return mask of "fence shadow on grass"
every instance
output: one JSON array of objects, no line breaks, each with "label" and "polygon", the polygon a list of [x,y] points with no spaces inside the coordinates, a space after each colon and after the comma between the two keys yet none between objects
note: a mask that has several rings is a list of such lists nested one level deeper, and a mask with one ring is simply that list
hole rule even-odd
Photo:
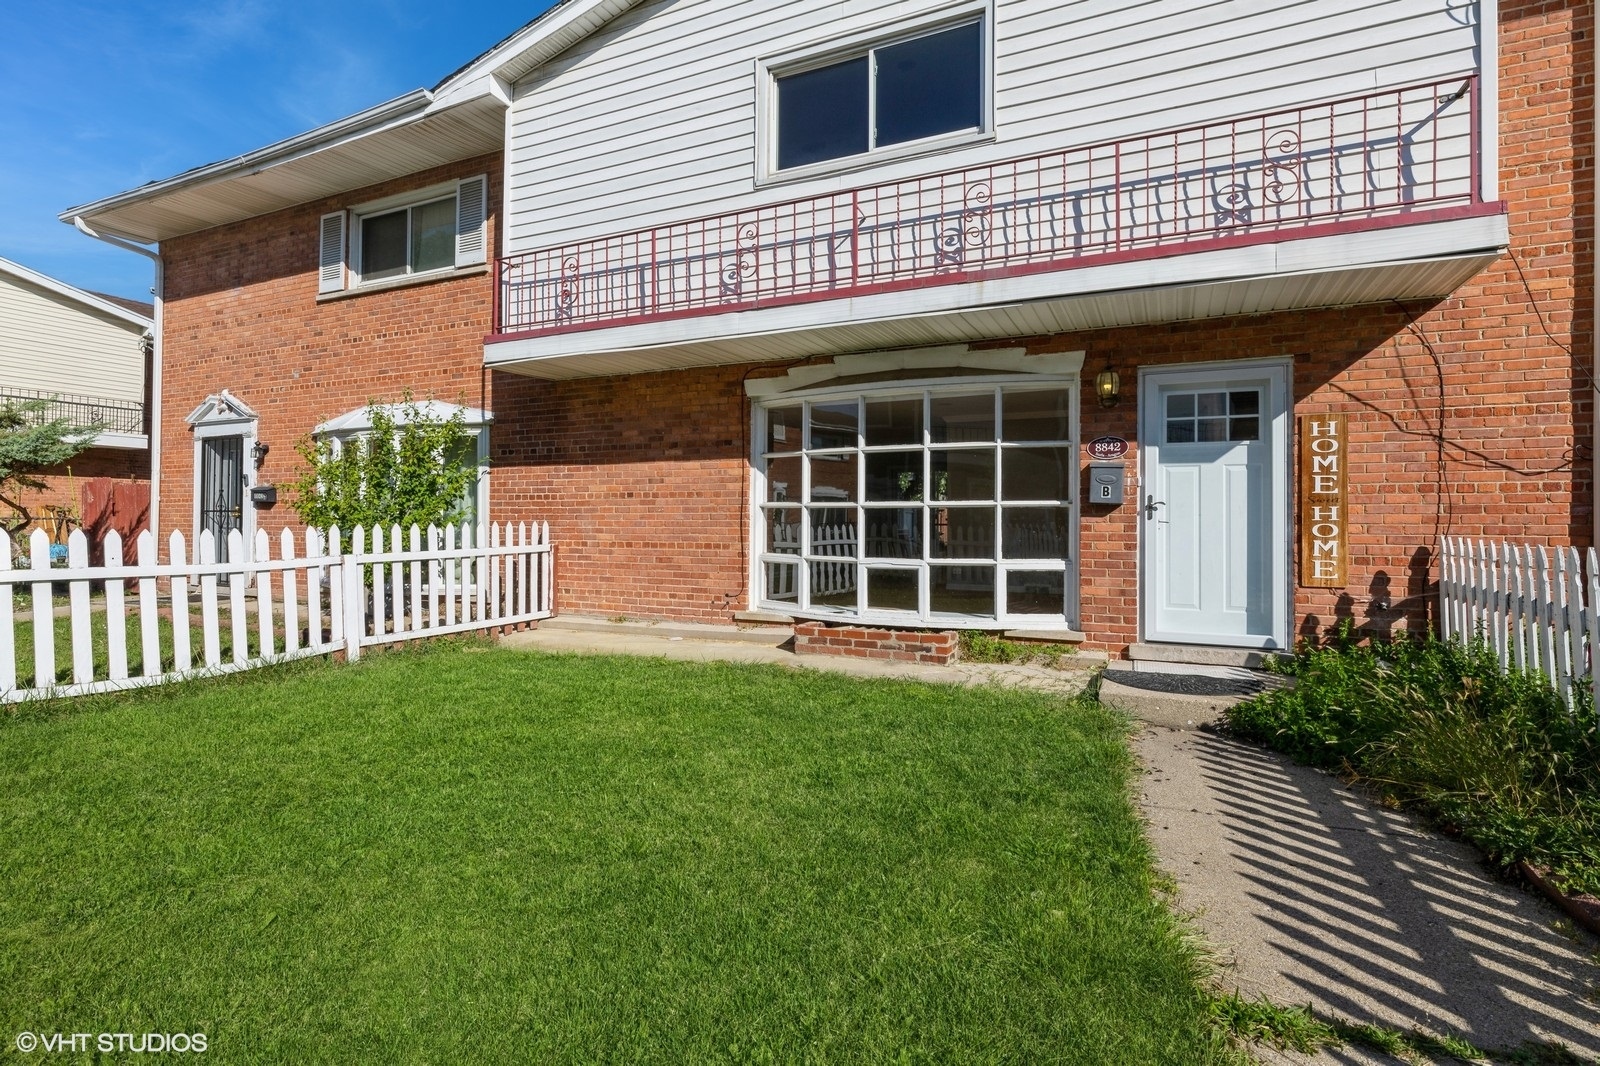
[{"label": "fence shadow on grass", "polygon": [[1495,882],[1471,847],[1424,829],[1404,814],[1382,809],[1332,776],[1294,765],[1268,752],[1213,735],[1193,734],[1192,746],[1209,809],[1227,852],[1236,920],[1257,924],[1280,989],[1292,985],[1296,1000],[1353,1021],[1458,1034],[1485,1049],[1511,1049],[1530,1043],[1560,1042],[1581,1055],[1600,1056],[1600,970],[1590,958],[1597,945],[1589,935],[1572,931],[1555,908],[1516,885]]}]

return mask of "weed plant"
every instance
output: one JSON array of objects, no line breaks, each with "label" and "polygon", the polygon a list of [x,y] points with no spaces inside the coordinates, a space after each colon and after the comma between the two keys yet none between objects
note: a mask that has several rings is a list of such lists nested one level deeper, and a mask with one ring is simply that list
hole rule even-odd
[{"label": "weed plant", "polygon": [[1570,710],[1542,675],[1501,671],[1494,652],[1481,642],[1466,646],[1425,637],[1359,645],[1347,630],[1325,647],[1304,646],[1283,669],[1297,677],[1294,688],[1268,692],[1227,712],[1224,723],[1234,735],[1274,747],[1297,760],[1337,771],[1378,788],[1390,800],[1417,808],[1467,837],[1502,868],[1523,860],[1549,869],[1568,889],[1600,894],[1600,747],[1595,710],[1585,685],[1576,686],[1576,707]]},{"label": "weed plant", "polygon": [[1016,663],[1035,663],[1058,668],[1064,665],[1063,660],[1075,655],[1077,649],[1071,645],[1012,640],[981,631],[970,630],[959,633],[960,656],[963,661],[983,663],[1011,664]]}]

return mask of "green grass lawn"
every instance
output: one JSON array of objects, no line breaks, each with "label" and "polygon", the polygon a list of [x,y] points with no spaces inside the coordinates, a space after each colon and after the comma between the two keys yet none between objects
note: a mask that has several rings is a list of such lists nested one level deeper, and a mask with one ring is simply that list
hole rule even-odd
[{"label": "green grass lawn", "polygon": [[976,1062],[1187,1063],[1218,1059],[1194,952],[1154,891],[1150,854],[1129,798],[1131,763],[1120,722],[1096,706],[1022,692],[871,682],[772,668],[536,655],[480,645],[447,645],[379,654],[352,666],[315,662],[126,696],[0,711],[0,1055],[18,1031],[207,1033],[206,1062]]}]

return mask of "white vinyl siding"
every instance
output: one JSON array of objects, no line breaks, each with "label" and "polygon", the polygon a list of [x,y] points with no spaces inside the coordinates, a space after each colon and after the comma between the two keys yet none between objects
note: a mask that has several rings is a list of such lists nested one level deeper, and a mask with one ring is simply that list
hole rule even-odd
[{"label": "white vinyl siding", "polygon": [[508,253],[918,174],[936,172],[1463,74],[1475,70],[1476,6],[1427,0],[1178,0],[1158,5],[1121,0],[1063,5],[1053,0],[994,0],[994,141],[821,177],[756,186],[760,63],[936,22],[972,5],[920,0],[796,3],[779,0],[652,0],[615,21],[517,87],[510,121],[507,249]]},{"label": "white vinyl siding", "polygon": [[138,402],[144,400],[142,327],[7,275],[0,275],[0,393],[8,389],[40,390]]}]

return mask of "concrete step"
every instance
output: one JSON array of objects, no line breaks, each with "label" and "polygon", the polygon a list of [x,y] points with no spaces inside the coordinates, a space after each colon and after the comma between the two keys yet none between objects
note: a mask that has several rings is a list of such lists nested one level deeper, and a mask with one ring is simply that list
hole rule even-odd
[{"label": "concrete step", "polygon": [[1109,668],[1101,677],[1099,697],[1102,704],[1122,710],[1150,724],[1180,729],[1195,729],[1217,721],[1225,710],[1271,688],[1282,687],[1293,680],[1281,675],[1232,667],[1193,666],[1182,668],[1141,669],[1139,664],[1131,664],[1132,668]]},{"label": "concrete step", "polygon": [[788,626],[725,625],[679,622],[660,622],[564,613],[539,622],[540,630],[625,635],[635,637],[650,637],[663,640],[689,640],[716,641],[777,647],[793,638],[792,628]]}]

